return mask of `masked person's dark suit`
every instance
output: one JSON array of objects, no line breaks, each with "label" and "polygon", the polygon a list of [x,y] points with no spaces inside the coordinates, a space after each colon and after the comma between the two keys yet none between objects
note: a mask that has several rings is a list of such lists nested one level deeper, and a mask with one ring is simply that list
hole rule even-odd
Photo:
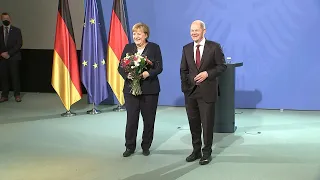
[{"label": "masked person's dark suit", "polygon": [[1,26],[0,29],[0,54],[4,52],[7,52],[10,58],[6,59],[4,57],[0,56],[0,75],[2,86],[2,92],[0,102],[3,102],[8,100],[9,89],[10,89],[9,84],[9,77],[11,77],[12,81],[11,80],[12,84],[16,101],[21,101],[20,96],[20,82],[19,63],[21,59],[21,55],[20,50],[22,46],[22,37],[21,30],[18,28],[14,26],[10,25],[11,26]]}]

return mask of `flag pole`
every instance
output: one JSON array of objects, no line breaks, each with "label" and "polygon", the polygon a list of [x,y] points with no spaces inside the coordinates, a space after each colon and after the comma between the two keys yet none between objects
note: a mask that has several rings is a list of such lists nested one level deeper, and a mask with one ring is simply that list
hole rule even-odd
[{"label": "flag pole", "polygon": [[87,111],[87,114],[93,115],[98,114],[102,113],[101,112],[101,111],[95,108],[95,103],[93,103],[93,107],[92,110]]},{"label": "flag pole", "polygon": [[93,115],[102,113],[95,107],[98,105],[104,100],[108,98],[107,86],[106,71],[106,65],[105,55],[101,30],[101,23],[99,13],[97,0],[86,0],[85,10],[85,14],[82,38],[81,50],[81,59],[82,63],[81,70],[81,79],[84,86],[86,88],[89,99],[92,103],[92,109],[86,112],[88,114]]},{"label": "flag pole", "polygon": [[69,117],[76,116],[76,113],[72,112],[69,110],[70,111],[66,111],[66,112],[61,114],[62,117]]},{"label": "flag pole", "polygon": [[123,94],[124,79],[121,76],[117,71],[117,69],[123,49],[129,42],[129,31],[128,27],[126,9],[125,0],[113,0],[113,5],[110,23],[108,43],[108,57],[107,74],[108,82],[113,92],[117,98],[118,102],[117,107],[112,110],[118,112],[127,110],[124,105],[125,104]]},{"label": "flag pole", "polygon": [[67,111],[60,116],[65,117],[69,117],[74,116],[77,114],[70,111],[72,105],[82,99],[82,92],[80,83],[80,79],[78,67],[78,61],[76,49],[76,44],[74,40],[74,35],[72,22],[70,14],[69,5],[68,0],[59,0],[56,24],[56,31],[55,36],[53,57],[52,70],[52,75],[51,84],[54,89],[60,98],[63,104]]},{"label": "flag pole", "polygon": [[[123,105],[122,105],[119,103],[117,107],[112,110],[116,112],[126,111],[125,103],[125,101]],[[124,13],[124,17],[128,17],[127,10],[126,1],[124,0],[122,2],[123,4],[122,5],[124,10],[123,15]],[[130,33],[127,33],[127,35],[128,43],[129,43],[131,38],[130,37]],[[125,18],[125,24],[127,25],[129,24],[128,19],[129,18]],[[128,30],[127,26],[125,30],[128,31]],[[123,28],[125,28],[124,26]]]},{"label": "flag pole", "polygon": [[118,104],[118,106],[112,110],[118,112],[125,111],[126,111],[125,104],[124,105]]}]

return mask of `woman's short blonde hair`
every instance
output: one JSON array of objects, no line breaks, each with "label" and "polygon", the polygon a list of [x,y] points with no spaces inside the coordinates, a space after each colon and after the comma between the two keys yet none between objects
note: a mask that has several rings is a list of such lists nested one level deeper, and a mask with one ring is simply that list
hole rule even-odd
[{"label": "woman's short blonde hair", "polygon": [[132,31],[133,32],[137,32],[135,31],[139,30],[143,31],[147,36],[146,40],[147,39],[148,39],[150,35],[150,31],[148,26],[145,24],[140,22],[138,23],[137,23],[133,26]]}]

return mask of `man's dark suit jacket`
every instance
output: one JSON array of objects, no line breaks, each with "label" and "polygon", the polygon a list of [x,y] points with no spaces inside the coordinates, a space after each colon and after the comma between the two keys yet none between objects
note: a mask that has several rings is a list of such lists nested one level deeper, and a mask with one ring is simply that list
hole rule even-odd
[{"label": "man's dark suit jacket", "polygon": [[220,44],[212,41],[206,40],[201,60],[201,64],[199,70],[195,64],[194,53],[194,42],[188,44],[183,47],[182,59],[180,68],[181,84],[182,91],[185,95],[190,96],[194,90],[196,86],[194,79],[200,72],[207,71],[209,77],[198,85],[199,89],[200,87],[200,92],[205,102],[216,102],[218,94],[218,77],[221,73],[225,71],[227,67],[225,63],[225,59]]},{"label": "man's dark suit jacket", "polygon": [[[150,75],[149,77],[144,80],[141,80],[141,84],[142,94],[156,94],[160,92],[160,85],[159,81],[158,76],[162,71],[163,70],[162,59],[161,51],[159,45],[155,43],[149,42],[148,42],[142,54],[143,55],[147,56],[147,57],[153,64],[152,68],[148,71]],[[130,93],[131,88],[130,85],[130,81],[132,80],[127,79],[127,75],[128,75],[124,70],[119,63],[118,71],[125,81],[123,92],[124,93]],[[123,59],[126,55],[128,53],[131,55],[135,53],[137,53],[137,46],[133,43],[126,45],[122,53],[121,59]]]},{"label": "man's dark suit jacket", "polygon": [[[22,37],[21,30],[18,28],[11,25],[10,27],[8,40],[7,41],[7,46],[5,46],[4,37],[4,28],[2,25],[0,28],[0,54],[4,52],[8,52],[10,56],[9,60],[21,60],[21,55],[20,50],[22,46]],[[1,60],[2,59],[4,58],[0,56]]]}]

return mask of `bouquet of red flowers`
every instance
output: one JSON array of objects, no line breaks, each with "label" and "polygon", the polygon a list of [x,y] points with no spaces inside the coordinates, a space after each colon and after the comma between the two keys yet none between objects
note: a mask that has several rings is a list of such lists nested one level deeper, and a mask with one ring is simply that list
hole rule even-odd
[{"label": "bouquet of red flowers", "polygon": [[125,57],[122,59],[120,63],[122,68],[126,71],[125,72],[130,74],[132,78],[131,85],[131,91],[130,91],[134,96],[141,95],[142,93],[141,87],[140,85],[140,81],[142,77],[143,76],[141,76],[144,71],[148,70],[152,67],[153,63],[145,56],[141,55],[137,53],[130,55],[127,53]]}]

